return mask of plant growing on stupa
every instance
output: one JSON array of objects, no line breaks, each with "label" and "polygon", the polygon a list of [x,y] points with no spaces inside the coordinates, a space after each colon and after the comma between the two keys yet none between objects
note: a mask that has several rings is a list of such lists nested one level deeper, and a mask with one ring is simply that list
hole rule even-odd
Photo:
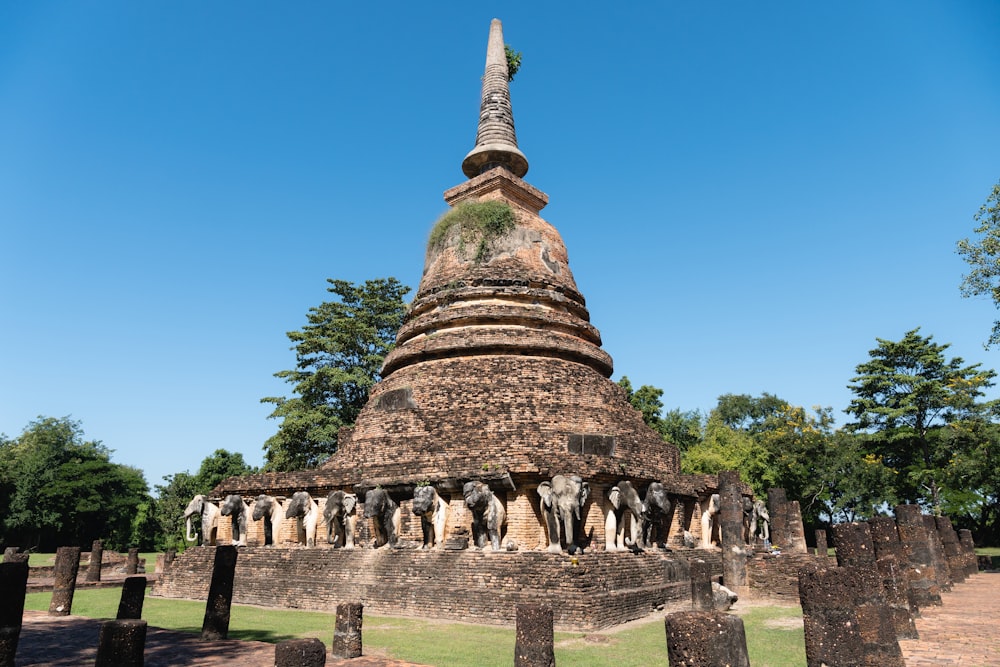
[{"label": "plant growing on stupa", "polygon": [[462,202],[446,213],[437,221],[430,234],[428,245],[429,251],[440,251],[457,227],[459,237],[458,252],[464,255],[467,244],[476,243],[476,250],[473,260],[477,265],[485,261],[494,242],[514,229],[516,225],[514,211],[506,202],[491,200],[480,202]]},{"label": "plant growing on stupa", "polygon": [[521,65],[522,53],[515,51],[506,43],[504,47],[508,70],[508,82],[512,82]]}]

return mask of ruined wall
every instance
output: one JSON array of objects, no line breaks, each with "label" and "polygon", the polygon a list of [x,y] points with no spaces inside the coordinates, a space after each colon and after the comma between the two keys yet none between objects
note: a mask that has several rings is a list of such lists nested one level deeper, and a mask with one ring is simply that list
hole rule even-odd
[{"label": "ruined wall", "polygon": [[[517,603],[543,603],[553,605],[556,626],[562,629],[592,630],[642,617],[661,607],[680,610],[690,608],[690,586],[687,558],[674,553],[588,553],[575,558],[542,552],[419,551],[412,549],[362,549],[350,550],[248,547],[239,549],[234,590],[234,603],[333,611],[338,603],[361,601],[369,613],[450,619],[491,624],[513,624]],[[192,548],[177,557],[152,590],[155,597],[206,599],[215,549],[208,547]],[[689,555],[711,562],[714,571],[722,572],[717,552],[691,551]]]},{"label": "ruined wall", "polygon": [[799,604],[798,576],[801,572],[821,568],[836,566],[836,561],[828,557],[805,554],[785,553],[775,556],[757,553],[747,563],[747,587],[745,592],[750,599],[771,600]]}]

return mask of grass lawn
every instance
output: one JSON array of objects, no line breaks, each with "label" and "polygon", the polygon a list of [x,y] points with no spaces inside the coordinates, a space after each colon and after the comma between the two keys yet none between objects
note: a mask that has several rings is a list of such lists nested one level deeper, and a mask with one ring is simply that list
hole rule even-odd
[{"label": "grass lawn", "polygon": [[[513,628],[366,615],[363,628],[365,653],[443,667],[465,667],[469,665],[508,667],[512,663],[515,639]],[[596,633],[556,632],[556,663],[585,667],[593,666],[636,667],[666,663],[666,647],[662,614],[644,622],[635,622],[620,629]],[[751,663],[757,667],[796,667],[805,664],[804,641],[799,607],[747,607],[738,614],[744,618]],[[336,615],[331,613],[273,609],[234,605],[231,614],[229,638],[275,642],[294,637],[317,637],[330,646]],[[201,630],[205,607],[203,602],[146,597],[142,616],[152,626],[197,633]],[[120,589],[77,590],[73,603],[74,615],[98,618],[113,618],[117,613]],[[47,610],[51,593],[32,593],[26,597],[26,610]]]}]

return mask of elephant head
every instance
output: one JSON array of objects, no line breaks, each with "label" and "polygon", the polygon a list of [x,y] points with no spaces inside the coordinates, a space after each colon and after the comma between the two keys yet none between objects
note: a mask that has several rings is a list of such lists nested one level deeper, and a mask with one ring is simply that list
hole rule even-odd
[{"label": "elephant head", "polygon": [[751,542],[759,535],[766,547],[768,545],[770,536],[769,529],[770,516],[765,502],[761,500],[757,500],[753,502],[753,513],[751,533]]},{"label": "elephant head", "polygon": [[285,519],[297,519],[297,537],[299,542],[304,543],[308,546],[315,546],[316,527],[318,522],[318,508],[316,503],[306,491],[300,491],[294,493],[286,508]]},{"label": "elephant head", "polygon": [[496,496],[487,484],[479,481],[469,481],[463,485],[463,494],[466,505],[472,513],[472,530],[474,542],[477,548],[482,549],[490,542],[493,551],[500,551],[501,534],[502,528],[506,521],[506,512],[501,501]]},{"label": "elephant head", "polygon": [[346,548],[354,548],[354,538],[357,515],[356,511],[357,497],[354,493],[347,493],[341,490],[335,490],[328,495],[323,513],[327,526],[327,540],[329,544]]},{"label": "elephant head", "polygon": [[[215,545],[216,536],[218,525],[219,508],[204,495],[198,493],[189,503],[183,515],[186,523],[186,539],[191,542],[198,541],[199,545],[207,541],[209,545]],[[192,533],[191,518],[196,515],[200,515],[202,526],[201,539]]]},{"label": "elephant head", "polygon": [[254,502],[252,512],[252,521],[258,521],[264,518],[264,541],[265,547],[280,542],[281,523],[284,516],[283,510],[278,500],[272,496],[261,493]]},{"label": "elephant head", "polygon": [[642,505],[642,547],[651,547],[658,543],[665,543],[668,531],[662,526],[672,507],[671,502],[662,484],[658,482],[652,482],[647,488]]},{"label": "elephant head", "polygon": [[226,497],[223,503],[220,507],[220,512],[222,516],[232,516],[232,541],[233,545],[242,546],[246,546],[247,523],[249,510],[241,495],[233,494]]},{"label": "elephant head", "polygon": [[[608,498],[610,506],[605,525],[605,546],[607,551],[614,551],[626,549],[626,542],[630,546],[637,543],[639,539],[642,510],[642,502],[638,493],[630,481],[622,480],[608,491]],[[626,531],[628,527],[628,536],[626,539]]]},{"label": "elephant head", "polygon": [[439,547],[443,545],[447,520],[448,505],[433,486],[425,485],[415,487],[412,505],[413,514],[420,516],[423,536],[423,548]]},{"label": "elephant head", "polygon": [[393,500],[385,489],[377,487],[367,492],[365,498],[364,518],[372,520],[375,536],[374,546],[378,548],[387,544],[391,547],[396,545],[400,529],[400,512],[398,504]]},{"label": "elephant head", "polygon": [[541,508],[547,524],[549,540],[549,551],[555,553],[561,552],[560,538],[566,542],[568,551],[571,555],[584,550],[576,544],[576,534],[582,520],[582,510],[589,495],[589,484],[577,476],[556,475],[550,480],[540,483],[537,490],[541,500]]}]

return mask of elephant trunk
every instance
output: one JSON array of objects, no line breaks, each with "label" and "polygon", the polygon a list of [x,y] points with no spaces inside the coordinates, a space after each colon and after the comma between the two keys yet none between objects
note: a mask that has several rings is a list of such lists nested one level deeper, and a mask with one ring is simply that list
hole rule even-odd
[{"label": "elephant trunk", "polygon": [[186,517],[186,534],[185,536],[187,541],[194,542],[197,540],[197,536],[192,535],[192,526],[191,517],[190,515]]}]

